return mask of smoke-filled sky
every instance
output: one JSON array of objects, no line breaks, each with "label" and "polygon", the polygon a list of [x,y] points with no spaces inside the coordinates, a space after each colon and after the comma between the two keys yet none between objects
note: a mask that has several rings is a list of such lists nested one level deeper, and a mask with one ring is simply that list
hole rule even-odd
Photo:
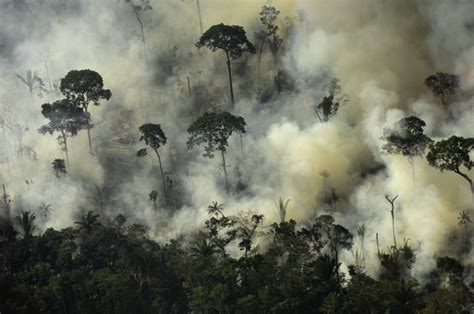
[{"label": "smoke-filled sky", "polygon": [[[197,2],[193,0],[151,0],[152,9],[141,14],[146,45],[142,41],[139,23],[130,5],[123,0],[0,0],[0,99],[1,121],[5,120],[0,149],[0,179],[10,193],[14,214],[22,210],[37,211],[41,204],[51,204],[54,213],[39,222],[39,231],[49,227],[61,228],[73,224],[80,212],[95,209],[110,217],[121,214],[150,227],[150,235],[164,241],[202,226],[212,201],[222,202],[229,213],[252,210],[264,214],[266,225],[279,220],[275,204],[279,198],[290,199],[287,216],[303,223],[317,214],[331,212],[339,222],[355,232],[356,224],[366,224],[366,248],[374,254],[376,232],[384,249],[391,244],[391,222],[388,203],[383,195],[396,196],[396,230],[399,241],[406,238],[417,251],[415,274],[421,276],[432,266],[433,256],[457,252],[452,238],[459,232],[457,217],[460,210],[473,211],[471,193],[465,180],[454,173],[439,171],[429,166],[425,159],[414,158],[415,180],[409,162],[401,156],[381,154],[383,128],[406,116],[415,115],[426,121],[425,133],[435,140],[452,136],[474,137],[474,1],[400,1],[206,0],[199,0],[204,31],[217,23],[243,26],[251,42],[260,29],[259,12],[262,5],[270,3],[279,9],[278,33],[284,40],[275,65],[267,46],[263,52],[260,79],[257,74],[257,55],[246,55],[232,62],[236,103],[233,107],[229,100],[225,53],[195,48],[200,32]],[[28,71],[36,72],[48,89],[58,84],[69,70],[91,69],[101,74],[106,88],[111,90],[112,98],[90,109],[94,126],[91,131],[95,155],[89,154],[86,131],[70,139],[70,164],[67,177],[57,179],[51,169],[51,161],[64,156],[54,135],[41,135],[36,130],[48,121],[41,116],[41,104],[62,98],[58,92],[40,94],[36,88],[30,96],[29,88],[18,78]],[[204,158],[200,149],[187,149],[187,127],[196,117],[209,110],[226,110],[245,118],[248,129],[241,142],[239,136],[232,136],[227,154],[229,176],[233,192],[226,194],[220,160]],[[169,142],[160,149],[166,176],[173,181],[174,209],[160,209],[157,220],[148,194],[153,190],[162,191],[157,160],[151,155],[138,159],[135,152],[142,147],[138,127],[145,122],[161,124]],[[328,77],[337,77],[349,100],[328,123],[320,123],[311,105],[321,101]],[[460,74],[462,91],[452,98],[448,109],[424,86],[424,78],[436,72]],[[272,82],[279,68],[295,79],[297,92],[278,94]],[[325,204],[333,188],[337,198],[336,207]],[[266,103],[260,103],[258,94],[263,90],[272,95]],[[330,175],[326,181],[321,174],[324,170]]]}]

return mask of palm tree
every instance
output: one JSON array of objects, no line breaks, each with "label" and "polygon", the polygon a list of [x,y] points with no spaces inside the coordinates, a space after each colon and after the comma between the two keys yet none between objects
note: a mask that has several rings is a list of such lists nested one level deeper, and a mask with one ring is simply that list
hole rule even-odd
[{"label": "palm tree", "polygon": [[16,216],[15,219],[20,226],[23,232],[24,238],[27,238],[31,236],[34,229],[33,221],[36,219],[35,215],[30,213],[29,211],[22,211],[19,216]]},{"label": "palm tree", "polygon": [[39,206],[39,210],[42,214],[45,220],[46,220],[47,216],[53,212],[51,205],[52,204],[48,204],[42,203],[40,207]]},{"label": "palm tree", "polygon": [[191,256],[197,258],[201,258],[206,259],[211,257],[218,252],[218,249],[216,245],[211,242],[211,241],[204,232],[199,232],[196,238],[193,242],[191,247],[190,248]]},{"label": "palm tree", "polygon": [[290,200],[291,199],[287,199],[286,201],[282,198],[280,197],[278,201],[275,204],[277,208],[281,223],[285,222],[287,210],[288,204]]},{"label": "palm tree", "polygon": [[24,77],[20,76],[22,75],[16,74],[16,75],[20,80],[23,83],[28,87],[30,95],[31,101],[31,106],[34,106],[33,93],[34,88],[38,88],[42,89],[44,85],[44,84],[41,78],[39,77],[37,72],[32,72],[31,70],[27,70]]},{"label": "palm tree", "polygon": [[78,231],[85,230],[86,230],[86,232],[89,236],[91,234],[93,230],[99,227],[103,227],[101,223],[97,221],[99,216],[100,215],[95,215],[93,211],[88,211],[86,215],[83,215],[82,220],[80,221],[75,222],[75,224],[79,225]]}]

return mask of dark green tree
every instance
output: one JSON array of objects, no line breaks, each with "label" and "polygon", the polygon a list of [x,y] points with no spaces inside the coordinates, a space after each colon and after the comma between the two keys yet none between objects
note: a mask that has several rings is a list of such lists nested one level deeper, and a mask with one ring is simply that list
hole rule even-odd
[{"label": "dark green tree", "polygon": [[260,14],[260,20],[264,28],[265,29],[260,31],[255,34],[258,41],[259,42],[258,59],[257,67],[258,77],[260,80],[260,72],[261,60],[263,49],[267,42],[273,57],[274,64],[276,64],[277,57],[278,51],[281,45],[283,40],[279,37],[277,33],[278,27],[275,23],[280,13],[281,12],[271,5],[263,5],[259,14]]},{"label": "dark green tree", "polygon": [[66,175],[67,173],[65,161],[64,159],[55,159],[52,163],[52,168],[54,173],[57,178],[59,178]]},{"label": "dark green tree", "polygon": [[401,119],[390,127],[384,129],[382,138],[386,143],[382,148],[382,152],[389,154],[398,154],[407,158],[412,168],[413,181],[415,179],[414,166],[414,157],[423,157],[425,150],[433,141],[423,133],[423,128],[427,125],[424,121],[415,116],[411,116]]},{"label": "dark green tree", "polygon": [[[159,152],[159,148],[166,144],[167,139],[161,127],[161,125],[157,124],[147,123],[139,127],[139,129],[142,134],[139,141],[144,141],[146,145],[147,145],[154,151],[158,158],[163,187],[163,191],[165,199],[167,200],[167,195],[165,179],[161,159]],[[137,157],[142,157],[147,155],[147,149],[142,147],[137,153]]]},{"label": "dark green tree", "polygon": [[324,96],[320,103],[315,107],[315,111],[318,117],[321,122],[328,122],[330,117],[336,115],[340,107],[344,105],[349,101],[348,97],[342,90],[339,79],[333,78],[324,86]]},{"label": "dark green tree", "polygon": [[466,138],[455,136],[451,136],[450,138],[436,142],[430,146],[426,157],[430,165],[435,168],[440,170],[442,172],[446,170],[454,172],[464,178],[469,184],[471,192],[474,197],[474,188],[472,180],[465,171],[461,171],[463,166],[469,171],[473,168],[474,162],[470,157],[470,153],[474,148],[474,138]]},{"label": "dark green tree", "polygon": [[203,155],[204,157],[213,158],[216,150],[221,151],[222,160],[222,164],[224,172],[226,191],[229,192],[229,186],[226,166],[225,155],[228,145],[228,139],[234,132],[242,134],[246,132],[245,127],[246,123],[243,117],[239,116],[235,116],[227,112],[217,113],[213,112],[205,113],[191,124],[187,131],[189,134],[187,144],[189,148],[193,148],[194,146],[203,144],[205,153]]},{"label": "dark green tree", "polygon": [[67,138],[76,135],[81,130],[88,127],[89,123],[89,113],[84,112],[82,108],[76,106],[67,99],[59,100],[51,104],[47,103],[42,105],[42,115],[49,120],[49,123],[40,127],[38,132],[42,134],[50,133],[48,134],[59,133],[58,142],[62,150],[65,152],[67,165],[69,164],[68,145]]},{"label": "dark green tree", "polygon": [[19,216],[16,216],[15,219],[19,225],[22,230],[24,238],[28,238],[32,236],[32,233],[35,227],[34,225],[35,215],[31,213],[28,211],[22,211]]},{"label": "dark green tree", "polygon": [[90,122],[89,105],[92,104],[99,107],[101,100],[109,100],[112,95],[110,90],[102,88],[104,87],[103,80],[100,74],[94,71],[87,69],[83,70],[75,70],[69,71],[65,77],[61,79],[60,90],[69,102],[75,106],[82,109],[87,114],[87,126],[88,140],[90,153],[93,153],[92,144],[90,133],[90,129],[94,126]]},{"label": "dark green tree", "polygon": [[81,230],[85,230],[88,235],[89,235],[95,230],[102,226],[102,224],[98,221],[99,215],[95,215],[93,211],[89,211],[84,215],[83,215],[81,220],[74,223],[78,225],[78,230],[81,231]]},{"label": "dark green tree", "polygon": [[448,98],[456,93],[456,90],[460,88],[460,79],[459,75],[445,73],[441,72],[438,72],[434,74],[429,76],[425,80],[425,84],[432,92],[435,96],[440,98],[444,106],[446,106]]},{"label": "dark green tree", "polygon": [[235,103],[233,90],[231,66],[230,59],[239,59],[246,51],[255,55],[256,51],[254,45],[247,39],[245,30],[240,26],[235,25],[231,26],[222,23],[210,27],[200,38],[196,45],[196,47],[200,48],[204,46],[213,51],[219,50],[223,50],[226,54],[230,93],[232,105]]}]

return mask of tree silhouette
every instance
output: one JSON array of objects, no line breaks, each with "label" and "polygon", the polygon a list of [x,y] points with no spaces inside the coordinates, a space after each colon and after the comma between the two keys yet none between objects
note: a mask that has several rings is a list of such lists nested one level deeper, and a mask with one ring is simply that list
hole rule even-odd
[{"label": "tree silhouette", "polygon": [[329,82],[324,88],[325,89],[324,93],[325,95],[319,104],[315,107],[315,111],[318,117],[321,122],[328,122],[330,117],[335,115],[338,111],[340,107],[344,105],[349,101],[348,97],[342,90],[339,79],[333,77]]},{"label": "tree silhouette", "polygon": [[429,151],[426,157],[430,165],[435,168],[440,170],[442,172],[445,170],[454,172],[464,178],[469,184],[471,192],[474,198],[474,188],[472,180],[465,172],[461,171],[463,165],[468,171],[473,168],[474,164],[470,157],[470,153],[474,148],[474,138],[466,138],[455,136],[451,136],[450,138],[436,142],[429,147]]},{"label": "tree silhouette", "polygon": [[443,103],[446,107],[449,96],[453,95],[460,86],[460,79],[459,75],[445,73],[441,72],[438,72],[434,74],[429,76],[425,79],[425,84],[432,92],[435,96],[440,98]]},{"label": "tree silhouette", "polygon": [[424,121],[415,116],[412,116],[401,119],[390,127],[384,129],[381,139],[387,142],[382,148],[382,151],[388,154],[398,154],[407,158],[412,168],[413,181],[415,179],[414,166],[414,162],[413,158],[418,157],[423,157],[425,150],[433,141],[423,133],[423,129],[426,124]]},{"label": "tree silhouette", "polygon": [[[168,199],[164,174],[161,159],[159,152],[160,147],[166,144],[167,139],[164,133],[159,124],[155,124],[147,123],[139,127],[139,129],[142,134],[139,141],[143,141],[154,151],[158,158],[163,188],[163,192],[166,200]],[[137,156],[140,157],[147,155],[147,149],[143,148],[137,152]]]},{"label": "tree silhouette", "polygon": [[63,159],[55,159],[52,163],[52,167],[54,174],[57,178],[61,178],[61,177],[66,175],[67,173],[65,162],[65,160]]},{"label": "tree silhouette", "polygon": [[217,150],[221,152],[223,170],[224,171],[226,191],[229,191],[228,179],[226,166],[225,155],[228,145],[228,139],[234,132],[242,134],[246,132],[245,127],[246,124],[244,118],[239,116],[235,116],[227,112],[217,113],[213,112],[205,113],[191,124],[187,131],[189,134],[187,144],[189,148],[193,148],[194,146],[203,144],[205,153],[203,155],[204,157],[211,158],[215,157],[213,153]]},{"label": "tree silhouette", "polygon": [[200,38],[196,45],[196,47],[200,48],[205,46],[212,51],[222,50],[226,53],[230,93],[232,105],[235,105],[232,80],[232,76],[230,60],[239,58],[246,52],[254,54],[256,53],[254,45],[247,39],[245,31],[242,26],[232,25],[234,26],[225,25],[222,23],[210,27]]},{"label": "tree silhouette", "polygon": [[124,0],[131,8],[139,24],[141,33],[142,42],[143,42],[145,60],[146,58],[147,60],[146,38],[145,40],[143,21],[142,23],[142,15],[145,11],[153,9],[152,8],[150,4],[150,0],[139,0],[139,4],[137,4],[132,0]]},{"label": "tree silhouette", "polygon": [[15,219],[21,228],[22,229],[24,238],[28,238],[32,236],[32,233],[34,229],[35,228],[33,223],[36,217],[28,211],[22,211],[19,216],[16,216]]},{"label": "tree silhouette", "polygon": [[89,211],[84,215],[83,215],[81,220],[74,223],[79,226],[78,230],[80,231],[84,229],[89,236],[93,231],[99,227],[102,227],[102,225],[98,220],[99,215],[95,215],[93,211]]},{"label": "tree silhouette", "polygon": [[20,81],[23,83],[27,86],[30,94],[31,102],[31,106],[34,106],[33,91],[35,89],[39,89],[40,91],[44,89],[44,84],[41,78],[39,77],[37,72],[32,72],[31,70],[27,70],[24,77],[18,74],[15,75],[20,79]]},{"label": "tree silhouette", "polygon": [[155,190],[154,190],[149,193],[149,198],[153,203],[155,215],[156,216],[157,211],[156,200],[157,202],[158,192]]},{"label": "tree silhouette", "polygon": [[100,101],[104,99],[109,100],[112,95],[109,89],[103,89],[103,80],[100,74],[94,71],[87,69],[83,70],[73,70],[67,73],[67,74],[61,81],[60,86],[60,90],[69,102],[77,107],[82,109],[87,115],[87,126],[88,140],[90,153],[93,153],[90,132],[90,128],[93,127],[90,121],[89,106],[91,103],[96,106],[100,106]]},{"label": "tree silhouette", "polygon": [[258,77],[260,79],[261,58],[264,46],[267,42],[273,57],[273,61],[276,65],[276,60],[277,54],[282,42],[282,40],[277,34],[278,27],[275,23],[280,13],[281,12],[271,5],[263,5],[259,14],[260,14],[260,20],[265,29],[255,34],[258,41],[259,42],[258,59],[257,67]]},{"label": "tree silhouette", "polygon": [[65,152],[67,165],[69,165],[68,145],[67,138],[76,135],[81,130],[89,127],[89,114],[83,111],[83,109],[74,105],[71,101],[67,99],[59,100],[51,104],[47,103],[43,104],[41,114],[50,121],[49,123],[40,127],[38,133],[45,134],[47,133],[52,134],[56,132],[59,133],[58,139],[61,149]]}]

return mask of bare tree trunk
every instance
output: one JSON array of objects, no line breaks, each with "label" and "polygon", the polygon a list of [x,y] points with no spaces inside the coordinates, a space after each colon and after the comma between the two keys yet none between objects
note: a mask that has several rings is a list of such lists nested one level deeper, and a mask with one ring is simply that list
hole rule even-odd
[{"label": "bare tree trunk", "polygon": [[69,168],[69,154],[67,140],[67,136],[64,132],[62,135],[64,145],[64,149],[66,158],[67,167]]},{"label": "bare tree trunk", "polygon": [[257,76],[259,84],[260,84],[261,74],[261,59],[265,42],[265,39],[263,39],[260,45],[259,49],[257,65]]},{"label": "bare tree trunk", "polygon": [[[93,154],[92,144],[91,140],[90,129],[91,128],[90,123],[90,115],[88,115],[87,120],[87,126],[86,124],[88,139],[89,149],[89,153],[92,154]],[[86,114],[88,114],[88,110],[87,106],[84,106],[84,110]]]},{"label": "bare tree trunk", "polygon": [[203,34],[203,27],[201,11],[200,4],[200,0],[196,0],[196,3],[198,12],[199,22],[200,30],[200,34]]},{"label": "bare tree trunk", "polygon": [[221,152],[223,166],[225,181],[225,186],[227,194],[229,192],[228,177],[227,173],[226,164],[224,153],[224,152],[222,149]]},{"label": "bare tree trunk", "polygon": [[137,20],[139,24],[141,33],[142,41],[143,42],[144,54],[145,60],[147,60],[147,56],[146,41],[144,33],[144,29],[143,24],[140,17],[137,14],[136,16]]},{"label": "bare tree trunk", "polygon": [[6,189],[4,184],[2,185],[3,189],[3,196],[4,204],[7,218],[10,222],[11,217],[10,216],[10,206],[7,197]]},{"label": "bare tree trunk", "polygon": [[464,178],[468,183],[470,187],[472,199],[474,202],[474,187],[472,179],[469,176],[462,172],[458,170],[453,171],[458,174]]},{"label": "bare tree trunk", "polygon": [[395,224],[394,209],[394,205],[395,201],[398,197],[398,195],[396,196],[392,199],[390,199],[388,195],[385,195],[385,197],[390,204],[391,206],[391,212],[390,210],[392,221],[392,228],[394,244],[394,248],[397,249],[396,237],[395,230]]},{"label": "bare tree trunk", "polygon": [[159,164],[161,175],[163,187],[163,188],[164,195],[165,199],[166,204],[168,200],[166,189],[166,185],[163,171],[161,159],[160,155],[158,151],[159,150],[155,150],[155,152],[158,158]]},{"label": "bare tree trunk", "polygon": [[412,173],[412,179],[414,184],[416,183],[415,172],[414,161],[413,157],[408,157],[408,161],[411,167]]},{"label": "bare tree trunk", "polygon": [[7,166],[9,175],[9,179],[11,180],[11,169],[9,157],[8,145],[6,136],[5,131],[5,125],[6,124],[2,123],[2,130],[4,142],[4,145],[7,162]]},{"label": "bare tree trunk", "polygon": [[229,52],[227,51],[226,50],[227,64],[229,80],[229,84],[231,100],[232,105],[234,105],[235,104],[234,99],[233,85],[232,80],[232,76],[230,60]]}]

